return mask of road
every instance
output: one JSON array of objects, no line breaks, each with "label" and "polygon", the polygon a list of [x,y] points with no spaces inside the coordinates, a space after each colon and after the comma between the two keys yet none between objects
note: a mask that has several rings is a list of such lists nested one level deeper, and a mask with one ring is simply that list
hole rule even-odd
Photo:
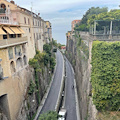
[{"label": "road", "polygon": [[55,110],[56,103],[58,98],[58,96],[60,89],[61,82],[63,74],[63,61],[64,63],[62,55],[58,49],[56,55],[57,63],[56,70],[53,80],[50,91],[44,105],[40,114],[46,112],[50,111],[51,110]]},{"label": "road", "polygon": [[66,74],[67,78],[66,85],[66,94],[65,103],[65,107],[67,111],[67,116],[66,120],[77,120],[76,109],[75,96],[75,92],[73,88],[72,87],[74,84],[74,73],[73,75],[72,69],[68,61],[66,59]]}]

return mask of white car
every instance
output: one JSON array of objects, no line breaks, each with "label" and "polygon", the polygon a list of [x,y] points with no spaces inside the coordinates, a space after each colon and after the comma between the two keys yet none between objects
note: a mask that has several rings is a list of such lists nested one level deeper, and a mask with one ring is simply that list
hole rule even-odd
[{"label": "white car", "polygon": [[62,108],[59,112],[60,118],[59,116],[58,120],[65,120],[66,119],[66,115],[67,113],[66,109]]}]

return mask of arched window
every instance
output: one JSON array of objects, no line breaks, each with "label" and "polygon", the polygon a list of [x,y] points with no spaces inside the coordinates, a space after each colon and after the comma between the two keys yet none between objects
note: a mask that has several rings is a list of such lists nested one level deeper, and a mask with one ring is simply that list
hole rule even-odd
[{"label": "arched window", "polygon": [[12,74],[16,72],[14,61],[11,61],[10,66],[11,72]]},{"label": "arched window", "polygon": [[27,65],[27,57],[24,55],[23,59],[24,65]]},{"label": "arched window", "polygon": [[22,60],[21,58],[18,58],[16,62],[17,69],[21,69],[23,67]]},{"label": "arched window", "polygon": [[2,3],[0,6],[0,13],[5,13],[6,9],[6,5]]}]

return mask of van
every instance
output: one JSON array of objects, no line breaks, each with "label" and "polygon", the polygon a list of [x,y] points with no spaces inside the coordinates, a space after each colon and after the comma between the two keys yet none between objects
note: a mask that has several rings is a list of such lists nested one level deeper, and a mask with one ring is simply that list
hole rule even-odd
[{"label": "van", "polygon": [[66,118],[67,112],[65,108],[62,108],[59,112],[59,116],[61,116],[57,119],[60,120],[65,120]]}]

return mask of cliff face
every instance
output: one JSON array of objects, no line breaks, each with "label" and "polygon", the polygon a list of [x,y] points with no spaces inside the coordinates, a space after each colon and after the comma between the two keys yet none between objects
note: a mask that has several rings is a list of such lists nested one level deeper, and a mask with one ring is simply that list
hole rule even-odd
[{"label": "cliff face", "polygon": [[[72,39],[68,40],[67,45],[67,50],[66,55],[68,59],[69,59],[73,66],[75,71],[76,82],[77,86],[78,96],[79,103],[80,113],[81,120],[95,120],[97,111],[95,107],[92,102],[91,84],[90,81],[91,70],[91,66],[90,61],[91,63],[91,57],[92,41],[88,41],[86,37],[86,40],[81,40],[82,33],[75,33]],[[87,36],[87,33],[86,34]]]},{"label": "cliff face", "polygon": [[[49,68],[45,67],[44,69],[44,73],[39,75],[37,75],[38,81],[36,81],[36,75],[34,74],[34,70],[31,68],[30,67],[31,73],[31,77],[29,79],[30,83],[26,90],[25,95],[22,102],[20,107],[19,112],[16,119],[19,120],[32,120],[35,116],[38,108],[45,92],[46,92],[47,87],[50,81],[51,76],[50,78]],[[37,84],[39,84],[39,88],[38,86]]]}]

